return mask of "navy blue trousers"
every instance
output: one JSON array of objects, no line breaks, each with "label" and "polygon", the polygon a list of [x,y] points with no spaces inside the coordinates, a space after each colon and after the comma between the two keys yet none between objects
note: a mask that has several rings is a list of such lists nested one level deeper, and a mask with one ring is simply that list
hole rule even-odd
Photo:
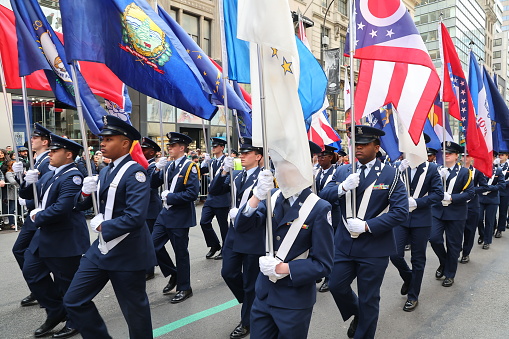
[{"label": "navy blue trousers", "polygon": [[500,196],[499,213],[498,223],[497,230],[502,232],[506,230],[507,217],[509,202],[509,196]]},{"label": "navy blue trousers", "polygon": [[469,256],[471,252],[473,246],[479,219],[479,208],[470,208],[469,206],[468,213],[468,217],[466,221],[464,233],[462,252],[462,256]]},{"label": "navy blue trousers", "polygon": [[494,226],[495,226],[497,209],[498,209],[498,205],[492,204],[486,204],[480,203],[480,209],[478,223],[479,236],[483,238],[485,244],[491,244],[492,242]]},{"label": "navy blue trousers", "polygon": [[218,238],[212,226],[212,221],[215,215],[218,222],[221,234],[222,241],[223,245],[228,231],[228,217],[229,207],[225,207],[215,208],[207,205],[203,205],[200,223],[203,232],[207,247],[214,247],[218,248],[221,246]]},{"label": "navy blue trousers", "polygon": [[149,301],[146,292],[145,271],[109,271],[101,269],[87,258],[82,256],[80,265],[64,298],[64,304],[70,318],[84,339],[110,339],[105,323],[92,300],[110,280],[120,307],[129,328],[129,339],[142,339],[153,338]]},{"label": "navy blue trousers", "polygon": [[[430,242],[433,249],[439,260],[440,265],[444,266],[444,276],[450,278],[454,278],[457,270],[458,260],[460,254],[465,226],[465,220],[443,220],[433,217],[433,223],[430,238]],[[444,232],[445,234],[445,242],[447,249],[444,245]]]}]

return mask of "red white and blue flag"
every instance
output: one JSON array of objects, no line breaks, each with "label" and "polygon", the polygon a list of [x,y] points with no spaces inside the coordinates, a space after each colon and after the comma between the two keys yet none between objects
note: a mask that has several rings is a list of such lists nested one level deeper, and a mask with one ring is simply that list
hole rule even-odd
[{"label": "red white and blue flag", "polygon": [[[410,15],[401,0],[355,0],[355,9],[356,42],[354,58],[362,59],[357,87],[355,93],[356,121],[387,104],[392,103],[397,110],[414,143],[418,143],[430,108],[440,87],[440,79],[421,37]],[[345,55],[350,49],[348,36],[345,51]]]},{"label": "red white and blue flag", "polygon": [[317,144],[324,149],[324,145],[336,144],[332,145],[341,149],[341,138],[333,128],[330,123],[326,111],[327,106],[328,108],[328,101],[325,102],[323,110],[316,113],[311,116],[305,124],[309,126],[308,131],[308,139],[313,142]]}]

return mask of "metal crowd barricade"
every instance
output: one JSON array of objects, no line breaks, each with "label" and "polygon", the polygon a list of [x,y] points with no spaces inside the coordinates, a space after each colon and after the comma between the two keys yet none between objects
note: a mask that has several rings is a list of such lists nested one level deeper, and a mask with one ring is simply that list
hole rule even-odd
[{"label": "metal crowd barricade", "polygon": [[[23,209],[19,207],[18,200],[18,188],[13,184],[9,183],[5,183],[5,186],[0,189],[0,198],[1,202],[0,207],[0,220],[2,227],[4,224],[4,218],[12,217],[14,220],[15,231],[19,230],[18,224],[18,220],[23,214]],[[8,190],[12,190],[14,194],[14,200],[10,200],[9,197]],[[10,221],[8,224],[11,225]]]},{"label": "metal crowd barricade", "polygon": [[208,187],[210,182],[210,178],[208,174],[202,174],[201,176],[200,185],[199,200],[205,200],[208,194]]}]

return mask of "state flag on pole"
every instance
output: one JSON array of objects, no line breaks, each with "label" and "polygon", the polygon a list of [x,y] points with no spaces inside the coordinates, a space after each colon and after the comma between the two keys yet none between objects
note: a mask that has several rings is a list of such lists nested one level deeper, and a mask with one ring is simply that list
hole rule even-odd
[{"label": "state flag on pole", "polygon": [[[289,4],[287,0],[245,0],[239,2],[238,19],[238,38],[247,41],[251,41],[251,76],[253,107],[253,143],[258,146],[263,146],[261,115],[260,86],[263,86],[265,94],[265,114],[267,118],[266,129],[266,141],[271,158],[275,166],[275,175],[283,195],[287,198],[312,185],[312,168],[310,164],[311,157],[303,115],[298,92],[300,68],[301,69]],[[260,47],[262,64],[258,65],[257,43]],[[259,83],[259,74],[263,71],[264,83]]]}]

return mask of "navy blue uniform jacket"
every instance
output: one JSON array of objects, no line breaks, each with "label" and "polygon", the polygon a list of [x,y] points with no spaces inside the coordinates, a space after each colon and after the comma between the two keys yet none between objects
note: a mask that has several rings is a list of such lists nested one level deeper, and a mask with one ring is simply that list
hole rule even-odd
[{"label": "navy blue uniform jacket", "polygon": [[[216,174],[212,179],[209,185],[209,192],[204,206],[208,206],[216,208],[223,208],[231,206],[231,194],[229,190],[220,194],[215,194],[210,191],[210,187],[213,185],[214,181],[221,180],[217,178],[221,176],[222,171],[219,169],[222,167],[224,160],[224,155],[221,160],[213,159],[211,166],[213,174]],[[202,168],[202,173],[208,173],[209,169],[208,166]]]},{"label": "navy blue uniform jacket", "polygon": [[[151,186],[150,193],[150,201],[147,214],[147,219],[157,219],[158,216],[162,208],[162,202],[160,197],[158,188],[152,188]],[[154,159],[149,159],[149,166],[147,169],[147,175],[150,179],[153,172],[154,173],[156,168]]]},{"label": "navy blue uniform jacket", "polygon": [[483,177],[486,184],[484,192],[480,193],[479,196],[480,203],[487,204],[493,204],[497,205],[500,204],[500,192],[505,189],[506,185],[503,174],[501,169],[497,167],[494,167],[493,172],[493,176],[494,176],[493,180],[489,186],[488,183],[490,179],[479,171],[476,171]]}]

